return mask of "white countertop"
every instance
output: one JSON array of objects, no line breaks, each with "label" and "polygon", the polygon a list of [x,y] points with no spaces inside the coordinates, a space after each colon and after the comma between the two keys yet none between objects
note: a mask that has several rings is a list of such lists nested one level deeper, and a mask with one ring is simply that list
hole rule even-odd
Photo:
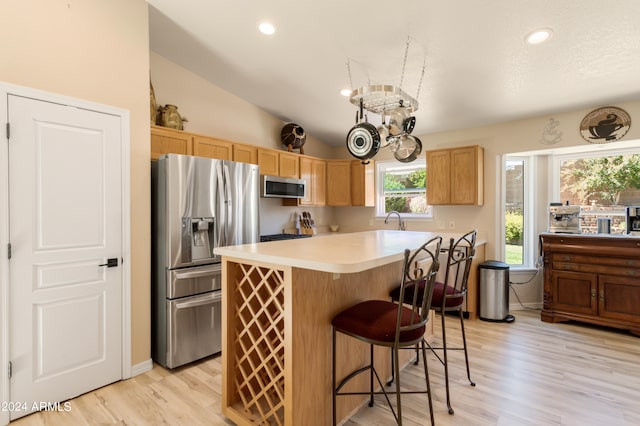
[{"label": "white countertop", "polygon": [[443,234],[429,232],[378,230],[361,232],[324,235],[305,238],[215,248],[214,253],[218,255],[253,261],[276,264],[287,265],[300,268],[335,273],[355,273],[402,260],[405,248],[416,249],[432,238],[442,234],[443,239],[443,246],[447,246],[449,237],[459,237],[463,234]]}]

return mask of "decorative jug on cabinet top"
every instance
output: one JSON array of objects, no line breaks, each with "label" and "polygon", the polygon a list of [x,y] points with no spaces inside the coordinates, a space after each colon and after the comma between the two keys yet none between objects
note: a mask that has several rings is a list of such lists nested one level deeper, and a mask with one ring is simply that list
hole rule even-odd
[{"label": "decorative jug on cabinet top", "polygon": [[183,130],[183,123],[189,121],[185,118],[181,117],[177,110],[178,108],[176,105],[168,104],[161,108],[160,114],[161,116],[161,124],[162,126],[180,130]]}]

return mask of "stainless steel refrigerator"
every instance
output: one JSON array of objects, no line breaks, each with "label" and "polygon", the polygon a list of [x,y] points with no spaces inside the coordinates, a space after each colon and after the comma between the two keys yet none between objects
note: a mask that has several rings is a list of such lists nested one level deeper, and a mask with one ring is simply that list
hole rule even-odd
[{"label": "stainless steel refrigerator", "polygon": [[216,247],[259,242],[259,170],[257,165],[174,154],[167,154],[152,164],[152,356],[155,361],[168,368],[174,368],[221,351],[221,273],[220,258],[212,253]]}]

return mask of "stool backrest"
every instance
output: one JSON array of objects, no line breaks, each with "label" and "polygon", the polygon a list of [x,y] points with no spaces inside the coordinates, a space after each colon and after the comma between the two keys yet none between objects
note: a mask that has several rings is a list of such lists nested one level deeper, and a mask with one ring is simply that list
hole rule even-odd
[{"label": "stool backrest", "polygon": [[[419,314],[411,319],[408,324],[401,325],[402,308],[403,304],[399,304],[397,323],[396,340],[402,332],[418,328],[424,326],[428,320],[436,274],[439,268],[439,262],[438,257],[441,247],[442,237],[438,236],[433,238],[413,252],[407,248],[404,252],[404,258],[402,278],[399,299],[405,301],[404,306]],[[410,307],[407,299],[405,298],[405,294],[412,295],[412,302]],[[418,289],[424,282],[424,291],[418,291]]]},{"label": "stool backrest", "polygon": [[444,284],[454,289],[449,292],[445,292],[445,298],[462,297],[467,291],[468,279],[472,262],[475,255],[475,248],[477,236],[477,230],[473,230],[465,234],[457,240],[451,238],[448,250],[447,263],[447,267]]}]

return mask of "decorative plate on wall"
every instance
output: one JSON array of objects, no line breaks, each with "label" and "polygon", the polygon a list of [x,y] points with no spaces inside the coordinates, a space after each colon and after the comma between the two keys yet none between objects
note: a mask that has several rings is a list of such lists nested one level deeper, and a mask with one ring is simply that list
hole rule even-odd
[{"label": "decorative plate on wall", "polygon": [[586,115],[583,119],[580,125],[580,133],[584,140],[590,143],[601,144],[617,141],[626,135],[631,125],[631,120],[629,114],[625,111],[617,107],[607,106],[595,110]]}]

